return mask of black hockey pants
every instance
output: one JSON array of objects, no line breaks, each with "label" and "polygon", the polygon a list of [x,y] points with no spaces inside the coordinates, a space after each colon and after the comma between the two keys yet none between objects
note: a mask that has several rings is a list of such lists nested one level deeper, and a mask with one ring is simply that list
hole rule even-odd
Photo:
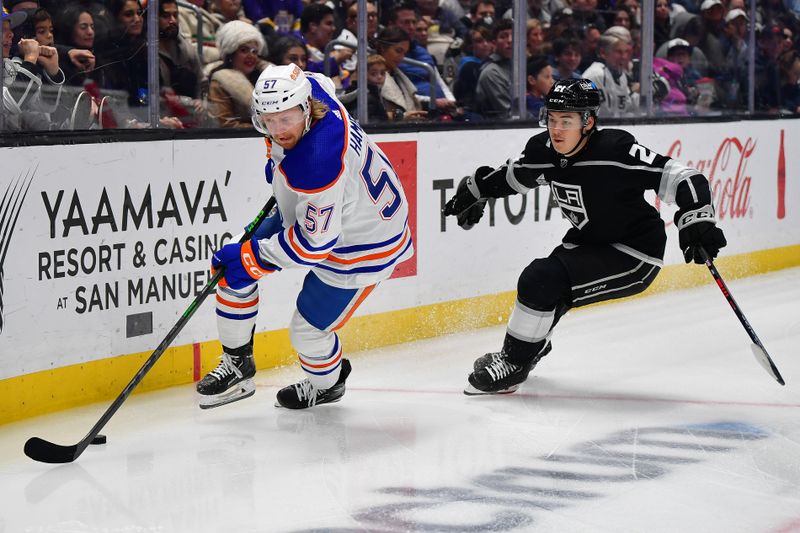
[{"label": "black hockey pants", "polygon": [[660,270],[658,266],[623,252],[610,245],[585,245],[568,248],[561,244],[546,258],[536,259],[525,268],[519,277],[517,291],[517,300],[509,322],[503,348],[510,361],[520,364],[530,362],[544,347],[551,332],[558,321],[569,309],[603,301],[630,296],[644,291],[652,282]]}]

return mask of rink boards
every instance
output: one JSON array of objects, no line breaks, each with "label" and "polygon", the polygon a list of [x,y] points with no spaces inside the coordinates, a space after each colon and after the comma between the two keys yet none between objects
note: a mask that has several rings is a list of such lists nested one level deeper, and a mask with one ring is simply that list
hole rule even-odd
[{"label": "rink boards", "polygon": [[[207,281],[210,253],[242,230],[271,194],[263,176],[266,149],[259,138],[0,148],[0,398],[0,423],[116,396],[178,319]],[[519,154],[532,130],[487,130],[452,132],[425,132],[375,136],[402,178],[410,206],[410,221],[417,253],[371,295],[341,334],[346,351],[353,351],[505,322],[520,269],[534,258],[549,253],[569,226],[545,188],[492,203],[480,225],[466,232],[439,214],[444,201],[451,196],[460,178],[482,164],[496,165]],[[642,145],[701,169],[711,180],[719,220],[730,242],[717,266],[730,279],[800,264],[800,152],[796,151],[800,129],[798,121],[783,120],[629,127]],[[215,366],[220,353],[212,302],[207,302],[195,315],[138,389],[149,390],[190,382]],[[305,271],[276,274],[261,282],[261,306],[257,325],[256,356],[259,369],[295,361],[286,330]],[[667,266],[648,293],[712,282],[704,266],[684,266],[671,220],[675,207],[656,204],[668,224]]]}]

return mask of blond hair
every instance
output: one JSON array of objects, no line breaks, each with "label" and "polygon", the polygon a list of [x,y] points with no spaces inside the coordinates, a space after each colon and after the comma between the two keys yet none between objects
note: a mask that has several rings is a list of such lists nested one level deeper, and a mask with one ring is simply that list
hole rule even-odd
[{"label": "blond hair", "polygon": [[367,59],[367,67],[369,67],[376,64],[380,64],[386,67],[386,60],[382,55],[378,54],[370,54]]},{"label": "blond hair", "polygon": [[317,99],[311,97],[310,115],[313,120],[319,120],[323,118],[328,112],[330,110],[328,105]]}]

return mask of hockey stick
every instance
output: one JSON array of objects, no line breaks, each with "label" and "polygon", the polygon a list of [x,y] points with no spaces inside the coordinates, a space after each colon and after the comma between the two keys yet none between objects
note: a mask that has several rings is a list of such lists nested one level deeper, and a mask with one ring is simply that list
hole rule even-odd
[{"label": "hockey stick", "polygon": [[723,279],[713,263],[711,258],[702,246],[699,248],[705,263],[723,294],[741,323],[752,340],[751,349],[758,363],[781,385],[785,385],[785,382],[776,366],[745,316],[734,299]]},{"label": "hockey stick", "polygon": [[[27,456],[36,461],[48,463],[66,463],[75,461],[92,442],[99,433],[153,366],[176,337],[206,298],[215,288],[224,275],[224,268],[220,268],[191,303],[177,322],[120,394],[83,439],[76,444],[68,446],[59,445],[37,437],[32,437],[25,443],[24,452]],[[239,242],[244,242],[252,237],[259,226],[276,204],[276,198],[272,196],[245,231]]]}]

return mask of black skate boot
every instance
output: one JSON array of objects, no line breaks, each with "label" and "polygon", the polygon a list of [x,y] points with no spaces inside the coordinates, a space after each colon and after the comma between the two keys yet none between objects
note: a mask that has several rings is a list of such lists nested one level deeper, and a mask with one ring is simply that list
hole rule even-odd
[{"label": "black skate boot", "polygon": [[[477,371],[484,368],[490,364],[498,354],[496,351],[492,353],[488,353],[484,355],[477,358],[474,362],[473,367],[473,371]],[[548,339],[543,349],[537,357],[540,359],[546,355],[552,350],[552,346],[550,340]]]},{"label": "black skate boot", "polygon": [[200,408],[207,409],[216,407],[247,398],[253,395],[255,391],[255,386],[253,379],[256,370],[252,354],[252,341],[245,346],[235,349],[225,349],[218,366],[197,383],[196,389],[200,396],[199,403]]},{"label": "black skate boot", "polygon": [[526,379],[539,360],[550,352],[552,348],[549,338],[539,352],[528,362],[524,364],[512,363],[503,351],[490,353],[480,357],[474,362],[474,370],[468,377],[469,384],[463,392],[467,395],[502,394],[514,393]]},{"label": "black skate boot", "polygon": [[278,391],[277,396],[276,407],[284,407],[290,409],[305,409],[320,404],[337,402],[342,398],[345,392],[345,382],[351,371],[351,366],[348,359],[343,358],[339,377],[336,383],[331,387],[327,389],[316,389],[307,378],[294,385],[290,385]]}]

